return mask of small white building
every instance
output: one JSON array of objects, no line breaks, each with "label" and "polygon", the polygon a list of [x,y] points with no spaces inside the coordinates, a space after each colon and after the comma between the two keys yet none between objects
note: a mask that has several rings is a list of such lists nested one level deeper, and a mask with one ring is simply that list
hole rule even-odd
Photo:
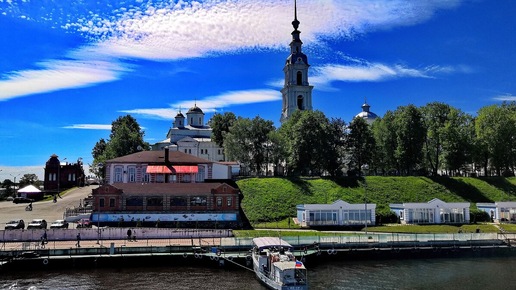
[{"label": "small white building", "polygon": [[391,210],[396,214],[402,224],[460,224],[469,223],[470,219],[469,209],[470,203],[463,202],[461,203],[446,203],[439,199],[435,198],[426,203],[414,203],[392,204],[389,205]]},{"label": "small white building", "polygon": [[490,217],[493,222],[512,222],[512,223],[516,222],[516,202],[497,202],[493,203],[477,203],[477,208],[488,213]]},{"label": "small white building", "polygon": [[375,216],[376,204],[350,204],[341,200],[338,200],[331,204],[309,204],[297,205],[297,221],[302,227],[323,226],[354,226],[365,225],[367,220],[367,225],[375,225]]}]

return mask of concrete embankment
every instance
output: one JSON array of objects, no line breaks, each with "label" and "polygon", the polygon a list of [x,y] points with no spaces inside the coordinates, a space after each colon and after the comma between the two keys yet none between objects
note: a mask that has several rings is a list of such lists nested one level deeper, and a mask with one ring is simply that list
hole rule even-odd
[{"label": "concrete embankment", "polygon": [[[55,240],[43,245],[38,242],[4,242],[0,252],[2,259],[2,269],[37,269],[83,267],[128,267],[132,265],[160,265],[175,266],[192,265],[233,267],[231,266],[250,267],[249,251],[251,247],[251,238],[217,237],[205,237],[193,235],[194,231],[189,231],[190,237],[172,238],[127,240],[123,239],[104,240],[100,239],[80,240],[80,248],[74,240]],[[334,236],[312,236],[282,237],[294,247],[296,257],[309,265],[330,260],[371,259],[450,257],[516,254],[511,244],[516,237],[497,234],[455,234],[451,235],[395,234],[377,234],[359,235],[354,234]]]}]

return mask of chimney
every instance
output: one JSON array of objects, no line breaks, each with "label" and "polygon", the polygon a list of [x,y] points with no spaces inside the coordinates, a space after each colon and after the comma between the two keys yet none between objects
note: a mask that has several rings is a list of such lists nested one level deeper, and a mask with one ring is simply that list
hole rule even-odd
[{"label": "chimney", "polygon": [[167,145],[165,148],[165,163],[168,164],[169,164],[169,148]]}]

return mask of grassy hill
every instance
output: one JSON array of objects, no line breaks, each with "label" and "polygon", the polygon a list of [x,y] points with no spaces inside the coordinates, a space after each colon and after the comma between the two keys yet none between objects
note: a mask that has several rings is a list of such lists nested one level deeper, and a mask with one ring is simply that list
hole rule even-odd
[{"label": "grassy hill", "polygon": [[454,202],[465,201],[471,203],[471,209],[476,209],[476,202],[516,201],[516,178],[488,177],[478,178],[420,177],[391,177],[367,176],[364,184],[364,179],[347,177],[334,180],[329,179],[277,178],[254,178],[244,179],[236,181],[244,196],[242,207],[251,223],[279,221],[296,215],[296,205],[310,203],[331,203],[339,199],[352,203],[363,203],[366,196],[368,203],[377,203],[377,213],[384,216],[390,216],[389,203],[416,202],[426,202],[434,198],[438,198],[446,202]]}]

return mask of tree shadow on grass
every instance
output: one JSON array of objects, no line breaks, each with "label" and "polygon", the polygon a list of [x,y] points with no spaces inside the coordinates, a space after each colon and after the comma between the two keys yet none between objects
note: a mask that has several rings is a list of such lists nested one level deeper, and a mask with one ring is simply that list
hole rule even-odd
[{"label": "tree shadow on grass", "polygon": [[332,177],[334,178],[329,177],[327,178],[325,177],[324,179],[330,180],[334,182],[338,185],[344,188],[356,188],[361,187],[363,182],[363,178],[361,177]]},{"label": "tree shadow on grass", "polygon": [[300,177],[291,177],[287,179],[304,192],[310,195],[313,195],[313,190],[312,192],[311,184],[304,179]]},{"label": "tree shadow on grass", "polygon": [[504,177],[479,177],[479,179],[499,189],[507,194],[511,196],[515,196],[516,194],[516,185],[515,185],[511,183]]},{"label": "tree shadow on grass", "polygon": [[480,191],[475,187],[460,180],[454,179],[447,177],[437,176],[435,177],[428,177],[433,181],[445,187],[452,192],[458,196],[462,197],[465,201],[484,202],[494,202],[487,197]]}]

